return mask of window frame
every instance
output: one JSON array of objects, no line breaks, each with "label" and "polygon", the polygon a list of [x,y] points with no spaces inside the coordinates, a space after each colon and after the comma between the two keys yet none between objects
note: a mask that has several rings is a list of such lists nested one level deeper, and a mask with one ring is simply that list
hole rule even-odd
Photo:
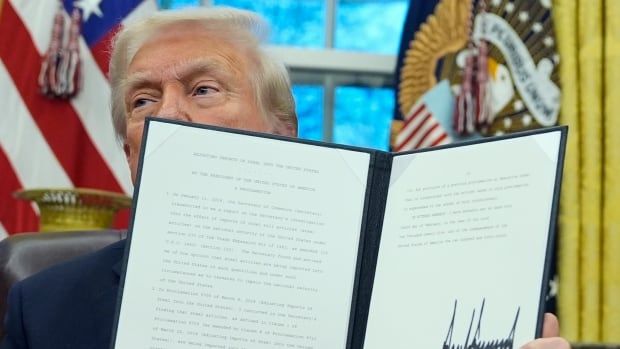
[{"label": "window frame", "polygon": [[[335,31],[337,18],[337,10],[338,0],[325,0],[325,45],[322,49],[275,45],[268,45],[267,51],[282,62],[289,69],[292,85],[322,85],[323,89],[323,140],[329,142],[333,141],[334,123],[335,89],[340,86],[387,87],[393,88],[395,84],[396,55],[382,54],[343,50],[334,48]],[[212,6],[212,0],[200,0],[200,6]]]}]

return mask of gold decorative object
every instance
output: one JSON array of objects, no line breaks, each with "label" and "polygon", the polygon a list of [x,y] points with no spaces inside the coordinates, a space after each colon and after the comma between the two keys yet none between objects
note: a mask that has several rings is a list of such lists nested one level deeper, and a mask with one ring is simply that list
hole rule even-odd
[{"label": "gold decorative object", "polygon": [[472,0],[442,0],[436,7],[434,14],[430,15],[420,27],[405,54],[398,92],[399,107],[402,115],[406,115],[410,109],[424,93],[436,85],[437,81],[435,75],[438,61],[448,54],[457,52],[465,47],[469,39],[472,10]]},{"label": "gold decorative object", "polygon": [[[559,88],[559,65],[560,57],[557,50],[551,6],[551,1],[513,0],[439,0],[433,11],[419,27],[405,51],[400,72],[398,90],[398,105],[401,116],[405,117],[424,95],[432,90],[442,81],[448,82],[452,90],[452,97],[459,96],[467,58],[479,53],[479,47],[470,47],[469,43],[476,43],[483,38],[487,48],[486,97],[490,97],[485,105],[490,111],[491,119],[477,127],[479,135],[488,136],[527,130],[557,124],[561,101],[561,92]],[[434,115],[444,129],[453,128],[453,115]],[[393,120],[392,133],[404,127],[404,120]],[[594,38],[588,47],[595,51]],[[397,134],[391,133],[391,139],[396,139]],[[600,23],[600,17],[591,23]],[[599,15],[604,11],[592,10]],[[566,5],[568,9],[573,9],[574,5]],[[573,0],[563,0],[568,4]],[[438,103],[425,101],[430,104]]]},{"label": "gold decorative object", "polygon": [[[398,94],[398,102],[401,115],[407,115],[412,107],[420,98],[424,94],[437,84],[436,72],[438,62],[446,56],[457,52],[465,47],[469,39],[472,10],[472,0],[442,0],[437,5],[434,13],[428,16],[426,20],[415,34],[406,51],[399,79]],[[390,136],[390,144],[394,146],[397,135],[404,126],[404,121],[398,120],[393,120]]]},{"label": "gold decorative object", "polygon": [[42,188],[40,189],[31,189],[18,191],[13,194],[16,198],[33,201],[38,205],[40,212],[40,231],[45,232],[78,230],[94,230],[111,228],[116,212],[122,209],[131,207],[132,199],[126,195],[100,190],[80,188]]}]

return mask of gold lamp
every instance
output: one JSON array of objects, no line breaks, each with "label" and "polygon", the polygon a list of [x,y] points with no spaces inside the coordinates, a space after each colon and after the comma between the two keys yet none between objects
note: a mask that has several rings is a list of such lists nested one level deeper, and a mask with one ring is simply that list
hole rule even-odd
[{"label": "gold lamp", "polygon": [[79,230],[91,230],[106,229],[111,227],[116,213],[122,209],[131,207],[132,199],[125,195],[101,190],[80,188],[41,188],[17,191],[13,195],[19,199],[29,200],[36,203],[40,211],[40,232]]}]

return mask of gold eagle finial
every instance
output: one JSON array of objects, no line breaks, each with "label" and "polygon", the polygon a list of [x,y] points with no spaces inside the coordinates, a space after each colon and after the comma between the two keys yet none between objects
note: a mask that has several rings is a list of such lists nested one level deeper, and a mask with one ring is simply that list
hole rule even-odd
[{"label": "gold eagle finial", "polygon": [[436,7],[434,13],[426,18],[426,22],[421,25],[405,54],[399,82],[398,101],[401,115],[406,115],[415,102],[427,91],[433,87],[437,82],[435,75],[438,60],[447,54],[456,52],[467,44],[470,34],[472,10],[472,0],[442,0]]}]

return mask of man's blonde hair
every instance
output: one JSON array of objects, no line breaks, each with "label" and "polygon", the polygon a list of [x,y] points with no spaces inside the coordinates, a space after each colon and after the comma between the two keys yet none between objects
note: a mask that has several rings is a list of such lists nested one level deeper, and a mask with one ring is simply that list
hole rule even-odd
[{"label": "man's blonde hair", "polygon": [[277,129],[286,129],[292,135],[297,135],[297,118],[288,73],[283,64],[266,53],[261,45],[268,35],[268,27],[263,19],[254,13],[242,10],[220,7],[212,7],[171,11],[161,11],[150,17],[127,25],[116,35],[113,44],[109,70],[112,91],[111,100],[112,117],[117,139],[121,142],[125,142],[126,132],[126,116],[125,93],[123,84],[127,76],[129,65],[137,52],[152,36],[165,28],[178,23],[196,23],[204,27],[206,31],[224,33],[223,39],[241,45],[254,54],[256,69],[251,79],[257,106]]}]

